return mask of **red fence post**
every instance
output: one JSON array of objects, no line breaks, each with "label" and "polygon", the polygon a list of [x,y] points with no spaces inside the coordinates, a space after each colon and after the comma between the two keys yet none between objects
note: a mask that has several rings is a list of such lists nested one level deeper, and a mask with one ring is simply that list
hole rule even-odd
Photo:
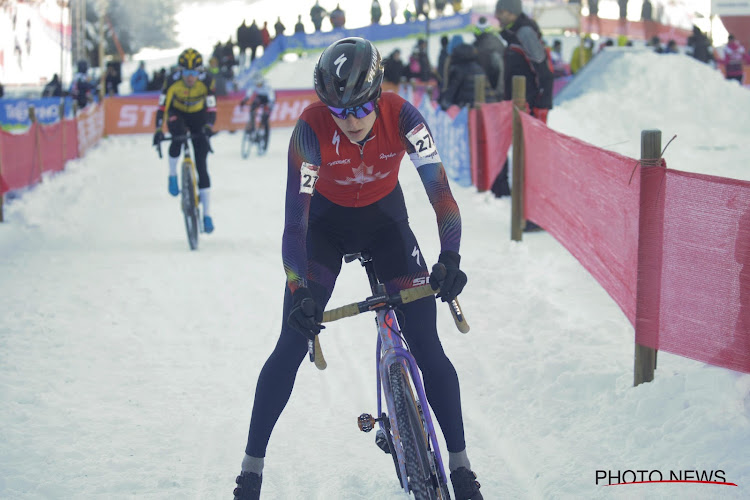
[{"label": "red fence post", "polygon": [[638,258],[636,293],[634,386],[653,380],[658,346],[659,330],[663,242],[664,208],[664,187],[666,169],[661,163],[661,130],[643,130],[641,137],[640,192]]}]

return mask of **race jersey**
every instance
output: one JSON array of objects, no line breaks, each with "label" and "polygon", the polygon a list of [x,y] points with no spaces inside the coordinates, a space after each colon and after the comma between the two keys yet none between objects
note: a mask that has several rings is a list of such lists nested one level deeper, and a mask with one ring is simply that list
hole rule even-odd
[{"label": "race jersey", "polygon": [[285,229],[283,238],[282,255],[289,286],[292,291],[301,286],[306,286],[307,267],[306,238],[310,203],[313,196],[319,195],[341,207],[362,207],[377,202],[393,191],[398,182],[399,168],[404,155],[408,153],[421,178],[430,201],[436,213],[441,249],[458,252],[461,234],[460,212],[451,192],[446,174],[429,128],[420,112],[413,106],[395,93],[385,91],[378,102],[378,115],[370,132],[362,143],[352,143],[339,129],[327,107],[321,101],[310,105],[303,111],[294,129],[289,147]]},{"label": "race jersey", "polygon": [[156,126],[160,129],[164,114],[173,109],[185,113],[199,113],[205,109],[208,114],[208,123],[213,124],[215,120],[216,108],[215,83],[211,75],[205,72],[200,73],[194,85],[190,88],[186,85],[182,77],[182,72],[178,70],[171,74],[166,81],[159,98],[159,105],[156,118]]},{"label": "race jersey", "polygon": [[275,102],[275,91],[265,82],[261,87],[253,86],[246,91],[246,96],[244,101],[258,102],[260,104],[267,104],[272,108]]}]

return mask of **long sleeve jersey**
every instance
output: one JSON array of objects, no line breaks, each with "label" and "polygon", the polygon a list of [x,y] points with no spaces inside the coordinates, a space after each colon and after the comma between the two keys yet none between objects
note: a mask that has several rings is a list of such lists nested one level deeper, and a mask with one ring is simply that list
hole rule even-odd
[{"label": "long sleeve jersey", "polygon": [[430,131],[423,117],[416,108],[395,93],[385,92],[378,102],[377,116],[372,129],[362,144],[352,143],[339,129],[326,106],[320,102],[309,105],[303,112],[294,129],[289,147],[285,223],[282,248],[282,256],[289,287],[293,291],[302,286],[306,286],[307,274],[306,240],[310,202],[316,192],[335,204],[346,207],[360,207],[370,205],[391,193],[398,183],[398,174],[402,159],[407,152],[418,172],[436,216],[441,249],[458,252],[461,238],[461,221],[458,207],[452,195],[447,177]]}]

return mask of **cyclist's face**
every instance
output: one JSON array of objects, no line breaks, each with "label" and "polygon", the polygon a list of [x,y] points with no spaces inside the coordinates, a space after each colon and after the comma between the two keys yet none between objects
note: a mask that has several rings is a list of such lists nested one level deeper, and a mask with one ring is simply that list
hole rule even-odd
[{"label": "cyclist's face", "polygon": [[197,76],[189,75],[191,76],[186,75],[184,77],[183,75],[183,80],[186,86],[190,87],[194,86],[197,80]]},{"label": "cyclist's face", "polygon": [[367,135],[372,128],[377,117],[377,112],[372,112],[360,119],[356,118],[353,114],[348,114],[345,120],[333,115],[332,116],[334,121],[350,141],[357,142],[364,140]]}]

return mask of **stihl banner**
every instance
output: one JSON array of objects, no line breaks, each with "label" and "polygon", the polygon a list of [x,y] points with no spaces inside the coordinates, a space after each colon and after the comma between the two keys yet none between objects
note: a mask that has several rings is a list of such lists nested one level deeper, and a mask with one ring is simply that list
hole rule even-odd
[{"label": "stihl banner", "polygon": [[[155,119],[158,108],[158,93],[149,93],[105,98],[105,131],[107,135],[121,134],[152,133],[155,129]],[[280,90],[276,92],[276,103],[270,117],[271,127],[294,126],[303,109],[318,98],[313,89],[306,90]],[[244,128],[249,119],[249,106],[240,107],[240,103],[244,96],[241,92],[217,98],[217,117],[214,129],[218,131],[223,130],[238,130]]]}]

